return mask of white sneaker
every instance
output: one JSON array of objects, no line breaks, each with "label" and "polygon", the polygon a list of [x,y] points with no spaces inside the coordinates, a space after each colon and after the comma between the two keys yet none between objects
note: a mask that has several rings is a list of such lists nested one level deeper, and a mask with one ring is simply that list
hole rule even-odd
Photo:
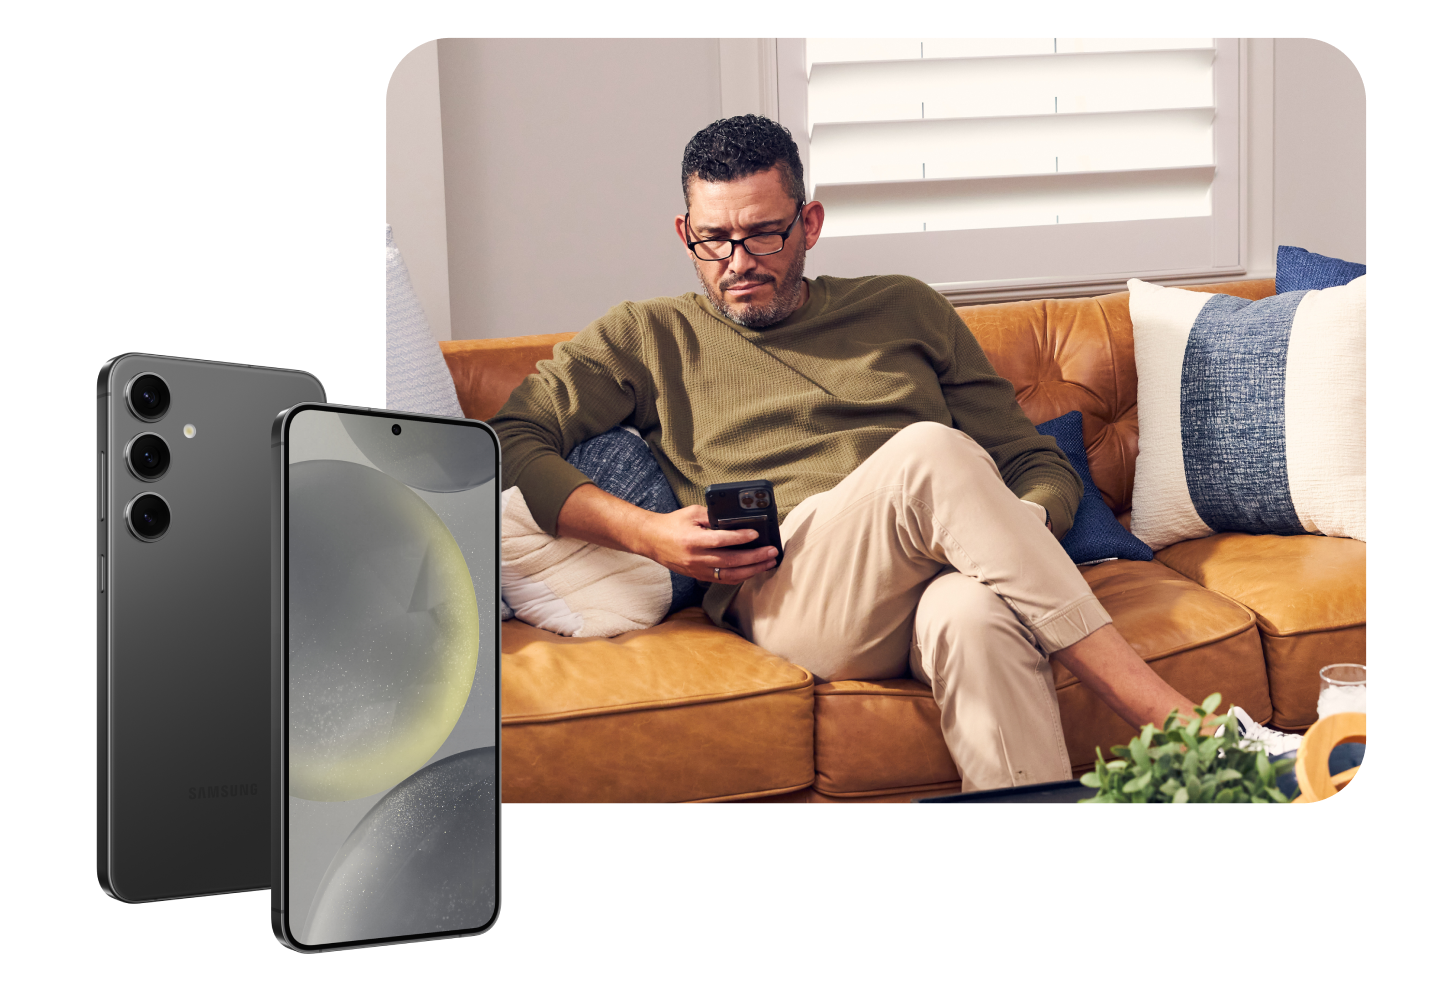
[{"label": "white sneaker", "polygon": [[1230,712],[1235,715],[1240,728],[1243,741],[1252,741],[1264,748],[1268,756],[1274,756],[1298,749],[1303,735],[1285,733],[1267,728],[1256,721],[1239,706],[1232,706]]}]

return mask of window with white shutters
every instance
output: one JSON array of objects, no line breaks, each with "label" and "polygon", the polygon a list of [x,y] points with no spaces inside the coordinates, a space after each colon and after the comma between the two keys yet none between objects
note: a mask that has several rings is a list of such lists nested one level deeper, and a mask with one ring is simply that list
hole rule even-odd
[{"label": "window with white shutters", "polygon": [[854,275],[886,271],[909,272],[960,298],[999,298],[1015,285],[1093,287],[1134,276],[1224,278],[1242,271],[1240,209],[1240,56],[1238,42],[1225,39],[1045,39],[781,39],[777,46],[780,115],[802,148],[809,194],[827,207],[823,236],[813,253],[817,271]]}]

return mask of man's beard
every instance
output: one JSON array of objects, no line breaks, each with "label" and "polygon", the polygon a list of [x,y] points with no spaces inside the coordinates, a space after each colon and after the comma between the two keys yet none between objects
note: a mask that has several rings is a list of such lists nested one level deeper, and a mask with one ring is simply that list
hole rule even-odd
[{"label": "man's beard", "polygon": [[[784,272],[777,283],[772,275],[755,272],[744,275],[729,275],[721,279],[717,291],[713,291],[705,279],[699,260],[694,262],[697,274],[713,307],[734,322],[751,329],[764,328],[780,322],[798,310],[802,296],[805,250],[802,244],[789,268]],[[747,304],[736,306],[724,301],[723,292],[738,281],[752,281],[758,278],[776,285],[771,301],[764,305]]]}]

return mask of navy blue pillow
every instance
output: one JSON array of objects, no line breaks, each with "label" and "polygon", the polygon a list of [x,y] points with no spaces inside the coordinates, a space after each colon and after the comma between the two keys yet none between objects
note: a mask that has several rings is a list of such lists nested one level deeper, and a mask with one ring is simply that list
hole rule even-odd
[{"label": "navy blue pillow", "polygon": [[1346,285],[1354,279],[1366,274],[1366,266],[1361,263],[1354,263],[1307,251],[1297,247],[1282,245],[1277,248],[1276,295],[1297,290],[1318,290]]},{"label": "navy blue pillow", "polygon": [[1109,558],[1143,561],[1153,560],[1153,550],[1124,528],[1104,501],[1090,473],[1082,432],[1082,414],[1078,411],[1071,412],[1036,426],[1038,432],[1053,437],[1082,480],[1084,489],[1081,501],[1070,529],[1061,541],[1062,546],[1075,563],[1084,563]]},{"label": "navy blue pillow", "polygon": [[[672,489],[645,441],[624,428],[618,427],[574,446],[567,461],[589,477],[600,489],[646,510],[659,513],[670,513],[680,508]],[[691,577],[671,572],[672,597],[671,611],[699,602],[699,583]]]}]

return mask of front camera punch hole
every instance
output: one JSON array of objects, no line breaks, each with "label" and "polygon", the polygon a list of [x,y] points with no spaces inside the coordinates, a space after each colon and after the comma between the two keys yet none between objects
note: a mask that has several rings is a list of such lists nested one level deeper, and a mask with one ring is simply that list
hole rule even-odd
[{"label": "front camera punch hole", "polygon": [[401,426],[398,424],[392,424],[391,430],[392,434],[397,435],[401,434],[402,430]]}]

